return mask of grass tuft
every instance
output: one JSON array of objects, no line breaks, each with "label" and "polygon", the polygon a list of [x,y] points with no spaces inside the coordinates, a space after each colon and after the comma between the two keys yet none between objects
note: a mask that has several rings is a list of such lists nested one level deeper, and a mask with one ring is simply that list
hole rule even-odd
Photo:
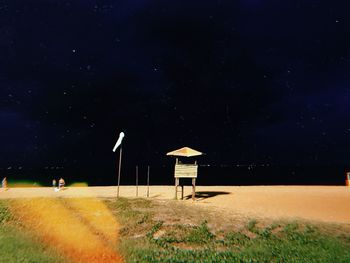
[{"label": "grass tuft", "polygon": [[201,223],[201,225],[194,227],[190,230],[188,235],[185,240],[190,243],[199,244],[206,244],[212,241],[215,237],[215,235],[211,233],[207,225],[207,221],[205,221]]}]

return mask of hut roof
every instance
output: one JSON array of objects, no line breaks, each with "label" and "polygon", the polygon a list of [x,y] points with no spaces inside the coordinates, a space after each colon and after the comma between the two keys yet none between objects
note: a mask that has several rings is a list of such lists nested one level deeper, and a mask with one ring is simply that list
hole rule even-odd
[{"label": "hut roof", "polygon": [[203,153],[188,147],[183,147],[183,148],[169,152],[165,155],[172,156],[180,156],[189,157],[202,155]]}]

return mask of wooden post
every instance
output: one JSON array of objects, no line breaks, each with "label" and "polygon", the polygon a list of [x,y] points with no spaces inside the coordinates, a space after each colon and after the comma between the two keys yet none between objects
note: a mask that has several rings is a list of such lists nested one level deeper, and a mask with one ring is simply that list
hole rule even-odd
[{"label": "wooden post", "polygon": [[138,166],[136,166],[136,197],[138,197]]},{"label": "wooden post", "polygon": [[184,198],[184,185],[181,185],[181,200],[185,199]]},{"label": "wooden post", "polygon": [[195,201],[195,190],[196,178],[192,178],[192,200]]},{"label": "wooden post", "polygon": [[175,178],[175,200],[177,200],[177,188],[179,184],[179,178]]},{"label": "wooden post", "polygon": [[179,183],[179,179],[175,177],[176,176],[175,172],[176,170],[176,166],[178,163],[178,158],[176,158],[174,173],[175,180],[175,200],[177,200],[177,190]]},{"label": "wooden post", "polygon": [[149,181],[150,177],[149,179],[150,175],[150,167],[148,164],[147,178],[147,197],[149,197]]},{"label": "wooden post", "polygon": [[120,150],[119,162],[118,173],[118,180],[117,193],[117,197],[119,197],[119,190],[120,182],[121,168],[122,152],[122,147],[121,145]]}]

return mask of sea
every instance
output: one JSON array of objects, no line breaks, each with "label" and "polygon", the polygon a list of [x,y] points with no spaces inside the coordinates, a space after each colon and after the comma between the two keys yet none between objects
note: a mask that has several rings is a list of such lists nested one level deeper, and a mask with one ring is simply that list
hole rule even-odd
[{"label": "sea", "polygon": [[[199,164],[196,185],[231,185],[235,186],[260,185],[345,185],[346,173],[350,171],[344,166],[293,166],[237,164],[235,165],[221,165]],[[83,182],[91,186],[99,186],[116,185],[118,176],[118,167],[87,169],[68,168],[52,166],[43,168],[33,168],[11,167],[0,168],[0,178],[6,177],[10,183],[16,183],[25,184],[29,186],[33,185],[50,186],[53,179],[57,180],[61,177],[65,179],[67,185]],[[174,184],[174,165],[149,165],[146,164],[142,165],[130,165],[122,167],[120,177],[120,185],[135,185],[137,179],[139,185],[146,185],[148,180],[150,185],[170,185]],[[183,184],[191,184],[190,179],[182,179]]]}]

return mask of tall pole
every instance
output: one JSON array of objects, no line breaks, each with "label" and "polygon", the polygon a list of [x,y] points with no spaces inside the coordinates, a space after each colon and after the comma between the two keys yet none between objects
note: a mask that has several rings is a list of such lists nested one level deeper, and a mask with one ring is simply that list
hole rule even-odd
[{"label": "tall pole", "polygon": [[147,197],[149,197],[149,181],[150,171],[150,167],[148,164],[147,178]]},{"label": "tall pole", "polygon": [[119,190],[120,182],[121,168],[122,152],[122,141],[125,135],[124,132],[120,132],[119,137],[112,151],[115,152],[120,145],[120,154],[119,158],[118,173],[118,178],[117,193],[117,197],[119,197]]},{"label": "tall pole", "polygon": [[122,145],[120,148],[119,162],[118,173],[118,180],[117,193],[117,197],[119,197],[119,190],[120,182],[121,168],[122,152]]},{"label": "tall pole", "polygon": [[136,166],[136,197],[138,197],[138,166]]}]

